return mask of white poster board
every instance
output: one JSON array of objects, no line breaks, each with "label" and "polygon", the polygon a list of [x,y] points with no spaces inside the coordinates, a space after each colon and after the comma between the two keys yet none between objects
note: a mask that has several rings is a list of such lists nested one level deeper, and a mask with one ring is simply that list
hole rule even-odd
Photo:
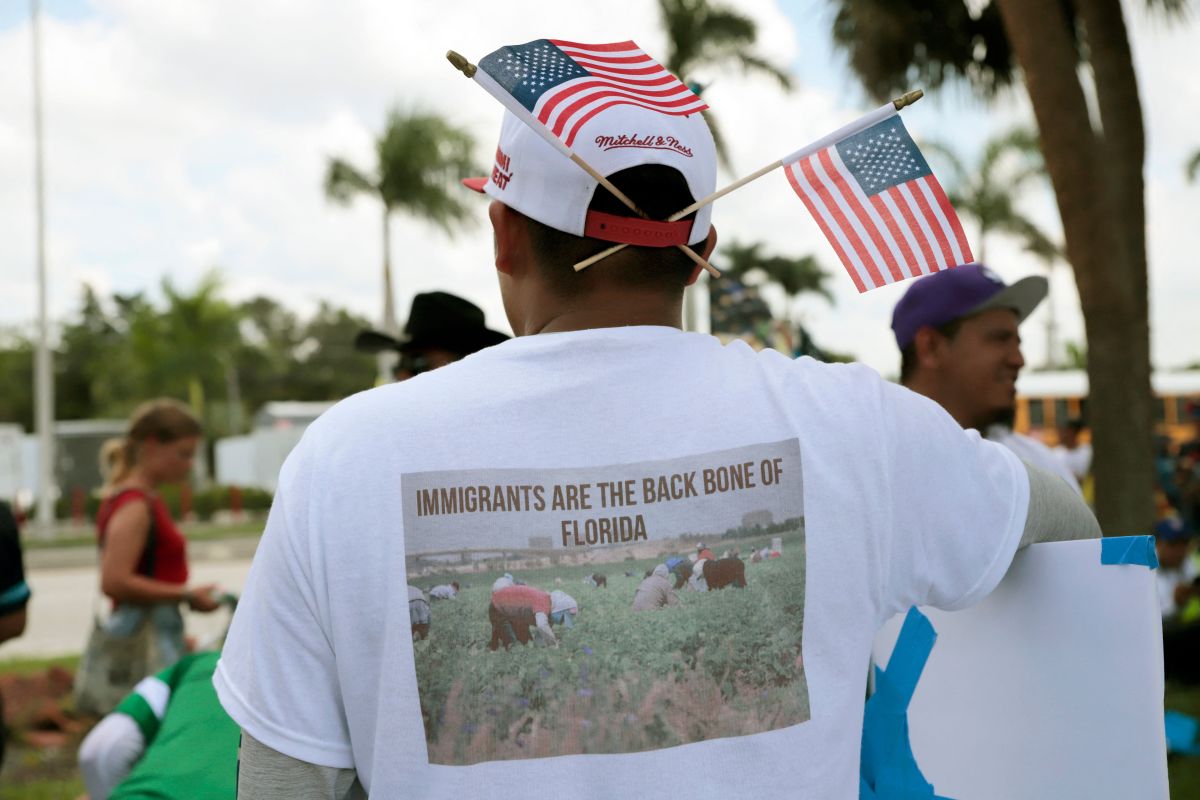
[{"label": "white poster board", "polygon": [[[1019,553],[1006,577],[991,595],[971,609],[952,613],[923,608],[938,636],[908,710],[910,741],[917,764],[938,795],[961,800],[1012,800],[1016,798],[1130,798],[1168,800],[1164,725],[1162,641],[1154,571],[1140,564],[1101,564],[1101,540],[1034,545]],[[904,617],[898,616],[886,623],[875,639],[875,663],[887,664]]]}]

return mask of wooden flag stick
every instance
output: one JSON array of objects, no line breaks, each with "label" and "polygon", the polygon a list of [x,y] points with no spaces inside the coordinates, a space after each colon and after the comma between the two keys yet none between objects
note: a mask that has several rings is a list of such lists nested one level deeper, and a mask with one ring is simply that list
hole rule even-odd
[{"label": "wooden flag stick", "polygon": [[[636,204],[606,178],[589,165],[586,161],[573,152],[569,158],[582,168],[601,185],[631,210],[643,218],[650,218]],[[705,269],[713,277],[720,277],[721,273],[687,245],[675,245],[697,264]],[[625,244],[620,244],[575,264],[573,269],[578,272],[625,247]],[[668,221],[676,221],[676,218]]]},{"label": "wooden flag stick", "polygon": [[[584,170],[623,204],[641,218],[649,219],[648,215],[643,211],[625,194],[574,152],[570,152],[570,159]],[[463,56],[455,51],[451,50],[446,53],[447,60],[468,78],[474,79],[478,70],[477,66],[471,63]],[[686,245],[675,245],[683,251],[696,263],[703,267],[714,277],[720,277],[720,272]],[[603,254],[575,265],[575,270],[579,271],[598,261],[610,252],[616,252],[619,248],[611,248]],[[545,138],[552,135],[536,127],[534,129]],[[561,150],[563,145],[556,145]]]},{"label": "wooden flag stick", "polygon": [[625,194],[578,155],[572,152],[569,159],[578,165],[608,191],[628,208],[633,211],[641,218],[648,218],[647,214],[643,211]]},{"label": "wooden flag stick", "polygon": [[914,103],[923,96],[923,90],[918,89],[893,100],[878,109],[824,137],[794,153],[771,163],[679,211],[669,217],[667,221],[675,221],[788,163],[796,161],[864,129],[890,115],[890,112],[885,113],[889,104],[896,111]]},{"label": "wooden flag stick", "polygon": [[[917,89],[893,100],[873,112],[784,158],[773,162],[673,214],[667,218],[668,223],[677,221],[710,203],[785,165],[793,162],[865,128],[888,115],[884,113],[890,104],[896,111],[913,104],[923,97],[923,90]],[[617,245],[576,264],[577,271],[621,250],[625,245]]]},{"label": "wooden flag stick", "polygon": [[[579,262],[574,265],[574,270],[578,272],[607,257],[627,247],[628,246],[622,242],[589,257]],[[718,273],[715,277],[720,277]]]},{"label": "wooden flag stick", "polygon": [[676,221],[712,202],[722,197],[776,169],[783,166],[783,160],[777,160],[742,178],[722,189],[682,209],[669,217],[667,221],[672,222]]}]

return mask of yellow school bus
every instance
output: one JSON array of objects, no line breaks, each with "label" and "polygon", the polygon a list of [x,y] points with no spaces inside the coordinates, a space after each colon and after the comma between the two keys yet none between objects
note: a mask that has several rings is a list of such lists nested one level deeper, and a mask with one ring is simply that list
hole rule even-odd
[{"label": "yellow school bus", "polygon": [[[1086,419],[1088,384],[1086,372],[1078,370],[1040,372],[1026,371],[1018,377],[1015,430],[1035,436],[1050,446],[1057,444],[1059,428],[1072,418]],[[1200,404],[1200,370],[1154,372],[1151,383],[1155,394],[1155,431],[1169,437],[1175,445],[1196,435],[1188,414],[1189,403]]]}]

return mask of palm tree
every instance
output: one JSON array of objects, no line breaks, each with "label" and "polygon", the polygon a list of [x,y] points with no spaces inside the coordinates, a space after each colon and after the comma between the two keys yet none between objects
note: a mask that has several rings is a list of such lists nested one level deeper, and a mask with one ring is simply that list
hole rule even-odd
[{"label": "palm tree", "polygon": [[[745,72],[755,72],[772,76],[785,91],[791,89],[792,81],[788,72],[750,51],[757,39],[757,27],[754,21],[727,7],[709,5],[709,0],[659,0],[662,23],[667,35],[667,56],[664,66],[699,94],[706,88],[696,80],[696,73],[707,67],[723,67],[732,63]],[[713,135],[719,158],[727,170],[733,171],[725,142],[711,112],[703,112]]]},{"label": "palm tree", "polygon": [[160,337],[158,348],[163,375],[169,382],[169,394],[177,394],[184,389],[194,411],[211,430],[214,421],[208,413],[206,387],[226,386],[227,367],[241,339],[239,328],[240,313],[221,297],[222,281],[219,271],[213,270],[203,276],[193,292],[181,291],[166,277],[161,286],[167,305],[152,333]]},{"label": "palm tree", "polygon": [[767,255],[763,253],[761,243],[744,244],[736,242],[722,246],[722,274],[739,280],[754,270],[762,270],[768,282],[778,285],[784,292],[789,302],[805,292],[817,293],[832,304],[835,299],[826,284],[829,274],[822,269],[816,258],[810,255],[794,258],[777,255]]},{"label": "palm tree", "polygon": [[714,324],[720,314],[736,326],[752,322],[758,339],[768,344],[774,337],[777,329],[771,321],[769,312],[754,287],[746,285],[746,276],[758,272],[766,282],[777,286],[785,293],[787,304],[782,322],[793,356],[806,355],[824,361],[851,361],[850,356],[818,347],[802,324],[793,318],[792,309],[794,299],[804,293],[817,293],[832,305],[835,298],[826,284],[829,274],[824,271],[815,257],[808,255],[796,258],[764,254],[761,243],[745,244],[735,242],[721,247],[722,278],[711,288]]},{"label": "palm tree", "polygon": [[[928,90],[960,78],[987,99],[1022,78],[1038,123],[1039,137],[1063,224],[1066,253],[1074,271],[1088,335],[1089,410],[1094,434],[1097,513],[1104,531],[1147,530],[1153,519],[1152,407],[1145,230],[1145,129],[1129,39],[1121,0],[1078,0],[1047,3],[1043,0],[912,0],[905,2],[874,0],[832,0],[835,6],[834,41],[849,54],[850,65],[866,89],[879,100],[915,82]],[[1152,0],[1150,4],[1168,12],[1186,11],[1184,0]]]},{"label": "palm tree", "polygon": [[990,233],[1004,233],[1016,236],[1025,241],[1027,249],[1039,254],[1058,250],[1036,224],[1021,212],[1016,205],[1020,192],[1032,182],[1045,180],[1045,170],[1035,132],[1024,128],[1016,128],[1004,134],[989,139],[978,162],[968,168],[954,150],[943,144],[935,142],[922,143],[922,149],[940,156],[949,166],[950,178],[947,184],[947,195],[957,211],[975,219],[978,226],[978,260],[987,263],[986,246]]},{"label": "palm tree", "polygon": [[[950,179],[947,186],[947,194],[953,206],[961,213],[974,218],[979,227],[977,261],[988,263],[986,252],[989,235],[996,233],[1006,234],[1020,241],[1026,251],[1038,258],[1046,268],[1048,278],[1052,277],[1053,268],[1063,257],[1062,247],[1051,239],[1038,224],[1020,211],[1016,203],[1022,190],[1032,182],[1040,183],[1046,180],[1045,167],[1036,133],[1026,128],[1014,128],[1008,132],[989,139],[977,164],[969,169],[951,148],[936,142],[922,144],[923,150],[940,155],[950,165]],[[1051,296],[1047,304],[1045,369],[1053,368],[1057,356],[1057,327],[1053,301]]]},{"label": "palm tree", "polygon": [[[219,272],[213,270],[204,275],[192,291],[181,290],[168,278],[163,279],[161,287],[167,306],[160,312],[140,295],[116,299],[128,343],[127,352],[112,354],[112,370],[121,369],[119,376],[122,386],[141,385],[141,397],[159,395],[185,397],[208,431],[215,434],[224,434],[225,421],[212,414],[206,401],[212,387],[226,387],[226,369],[240,341],[239,312],[221,297],[222,283]],[[202,481],[208,477],[206,450],[200,450],[195,468]],[[138,395],[125,396],[130,403]]]},{"label": "palm tree", "polygon": [[[402,211],[432,223],[448,233],[472,219],[472,210],[462,201],[454,183],[461,177],[477,173],[473,168],[471,155],[475,145],[473,137],[435,114],[394,109],[389,113],[384,131],[375,141],[376,163],[370,170],[361,169],[337,157],[330,157],[325,182],[325,194],[330,201],[347,206],[359,193],[374,196],[381,202],[383,214],[383,330],[394,337],[399,334],[394,305],[391,270],[389,222],[393,211]],[[381,370],[386,371],[387,364],[381,362]]]}]

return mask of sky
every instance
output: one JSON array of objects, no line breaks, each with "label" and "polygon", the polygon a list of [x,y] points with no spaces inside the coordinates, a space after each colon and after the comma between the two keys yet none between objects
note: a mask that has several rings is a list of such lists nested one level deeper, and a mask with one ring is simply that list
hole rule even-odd
[{"label": "sky", "polygon": [[[48,299],[51,316],[64,321],[77,311],[84,282],[103,293],[145,291],[157,298],[164,277],[188,290],[210,269],[219,268],[232,301],[265,294],[304,314],[325,300],[378,320],[381,310],[381,209],[367,197],[343,208],[326,202],[321,183],[331,155],[370,167],[373,138],[391,107],[432,110],[475,135],[480,172],[490,163],[502,113],[497,102],[445,62],[444,51],[454,48],[474,61],[500,46],[546,37],[595,42],[633,39],[652,55],[666,55],[653,0],[630,1],[617,16],[604,4],[461,1],[447,15],[439,4],[395,1],[237,0],[43,0],[42,37]],[[1200,362],[1200,273],[1193,267],[1200,188],[1185,181],[1183,163],[1200,144],[1193,122],[1200,100],[1200,53],[1194,45],[1198,22],[1168,26],[1129,2],[1126,7],[1149,137],[1146,172],[1153,362],[1160,369]],[[825,0],[738,0],[735,7],[758,22],[760,55],[793,71],[797,88],[786,94],[770,79],[711,69],[697,75],[731,145],[736,174],[720,175],[719,186],[777,159],[873,108],[829,40],[831,12]],[[900,362],[889,328],[891,310],[907,283],[859,294],[782,174],[774,173],[715,203],[714,220],[723,241],[761,242],[768,253],[815,256],[831,274],[834,302],[804,297],[785,310],[782,295],[767,293],[776,310],[801,319],[821,347],[850,354],[892,377]],[[0,284],[8,301],[0,304],[0,325],[31,330],[37,312],[30,4],[11,0],[0,4]],[[480,201],[476,224],[452,238],[413,217],[394,216],[392,230],[396,306],[403,317],[414,293],[439,289],[464,296],[484,308],[490,326],[508,332],[495,280],[485,203]],[[903,112],[906,125],[918,140],[943,142],[972,164],[986,139],[1032,119],[1023,89],[986,108],[963,87],[947,87]],[[1045,362],[1045,317],[1052,303],[1063,341],[1083,340],[1076,286],[1064,264],[1051,275],[1051,298],[1022,327],[1027,362]],[[1045,270],[1014,242],[988,237],[987,262],[1008,281]],[[1049,190],[1024,195],[1021,206],[1055,236],[1062,236]],[[964,219],[968,237],[979,252],[973,221]]]}]

